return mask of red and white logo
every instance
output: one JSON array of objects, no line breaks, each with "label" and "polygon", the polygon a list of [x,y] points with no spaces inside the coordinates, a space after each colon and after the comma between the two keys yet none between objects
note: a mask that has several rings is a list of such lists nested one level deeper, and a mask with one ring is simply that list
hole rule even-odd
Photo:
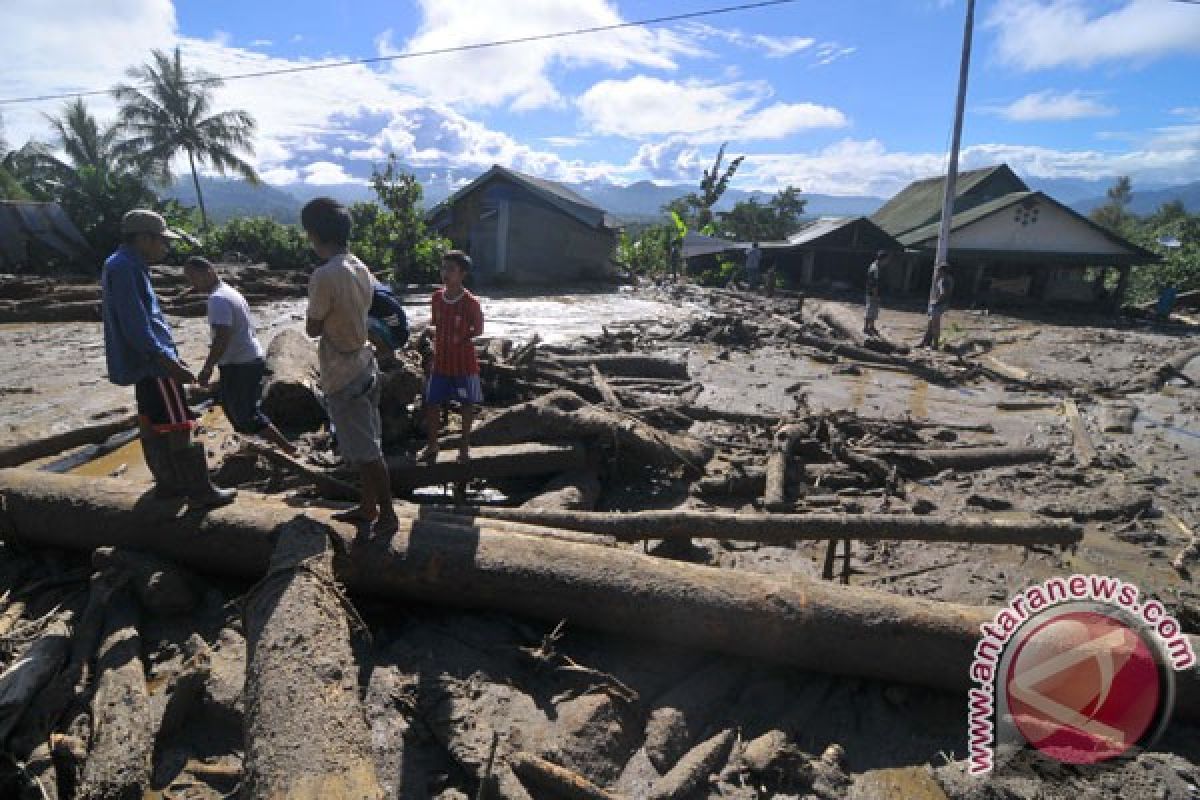
[{"label": "red and white logo", "polygon": [[1011,720],[1024,740],[1039,751],[1057,761],[1075,764],[1094,764],[1124,755],[1152,734],[1162,718],[1166,688],[1163,683],[1163,670],[1156,645],[1147,641],[1140,631],[1108,610],[1063,610],[1047,619],[1034,620],[1028,632],[1019,632],[1013,641],[1012,657],[1001,677]]}]

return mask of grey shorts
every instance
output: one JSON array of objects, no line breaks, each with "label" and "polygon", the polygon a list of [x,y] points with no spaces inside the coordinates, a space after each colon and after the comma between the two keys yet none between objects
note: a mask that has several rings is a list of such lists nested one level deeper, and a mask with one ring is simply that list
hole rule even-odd
[{"label": "grey shorts", "polygon": [[866,295],[866,309],[865,318],[869,321],[877,319],[880,311],[880,304],[878,299],[870,295]]},{"label": "grey shorts", "polygon": [[382,429],[379,405],[382,389],[382,381],[373,359],[371,365],[346,386],[325,396],[327,411],[335,429],[340,455],[348,465],[356,466],[377,461],[382,458],[381,440]]}]

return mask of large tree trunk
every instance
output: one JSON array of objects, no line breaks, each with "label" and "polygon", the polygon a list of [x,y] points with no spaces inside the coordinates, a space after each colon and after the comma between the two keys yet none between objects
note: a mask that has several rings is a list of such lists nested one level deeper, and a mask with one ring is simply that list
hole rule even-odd
[{"label": "large tree trunk", "polygon": [[131,592],[126,589],[113,594],[107,611],[105,635],[97,656],[97,683],[92,702],[92,734],[79,797],[97,800],[141,800],[150,786],[154,730],[151,730],[149,700],[137,627],[139,612]]},{"label": "large tree trunk", "polygon": [[318,367],[316,346],[301,330],[285,329],[276,335],[267,348],[266,361],[269,372],[264,388],[263,409],[276,425],[286,429],[299,430],[316,430],[327,417],[315,393]]},{"label": "large tree trunk", "polygon": [[457,462],[457,450],[440,452],[435,464],[416,463],[409,457],[393,457],[388,459],[388,468],[393,490],[402,492],[410,489],[478,478],[497,479],[546,475],[584,468],[588,456],[581,445],[555,445],[528,443],[501,446],[473,448],[468,463]]},{"label": "large tree trunk", "polygon": [[[621,549],[597,547],[492,530],[485,521],[470,528],[417,518],[401,520],[400,530],[389,540],[360,542],[335,562],[339,576],[353,591],[464,608],[496,610],[617,633],[778,662],[810,670],[963,691],[970,685],[969,669],[981,624],[991,620],[997,610],[897,596],[870,589],[830,585],[798,575],[781,580],[766,575],[680,563]],[[172,507],[147,501],[139,490],[120,481],[0,470],[0,491],[7,505],[0,517],[8,536],[34,545],[90,550],[105,544],[143,549],[210,573],[259,578],[268,570],[272,532],[295,516],[295,510],[278,501],[242,494],[234,505],[201,515],[174,516]],[[1194,718],[1200,715],[1200,667],[1177,673],[1178,713]],[[307,515],[329,526],[340,538],[352,535],[350,526],[333,523],[326,511],[308,510]]]},{"label": "large tree trunk", "polygon": [[195,190],[197,195],[197,200],[202,219],[202,231],[208,231],[208,221],[205,203],[204,202],[196,168],[195,159],[193,151],[189,149],[187,151],[190,168]]},{"label": "large tree trunk", "polygon": [[910,450],[886,448],[872,448],[850,451],[875,458],[898,462],[906,473],[914,475],[934,474],[943,470],[972,471],[1005,466],[1048,462],[1056,454],[1051,448],[1029,447],[960,447],[944,449],[923,448]]},{"label": "large tree trunk", "polygon": [[546,360],[565,366],[587,369],[591,365],[595,365],[601,373],[609,376],[660,379],[685,380],[689,377],[687,363],[678,359],[640,354],[597,354],[595,355],[545,356]]},{"label": "large tree trunk", "polygon": [[1072,545],[1082,540],[1082,531],[1077,525],[1063,524],[1030,517],[1019,520],[972,516],[943,517],[881,514],[762,514],[728,512],[661,511],[601,512],[495,507],[471,507],[460,510],[478,520],[504,520],[607,535],[626,541],[684,538],[711,538],[772,544],[786,544],[798,541],[831,539],[935,541],[983,544],[1036,545]]},{"label": "large tree trunk", "polygon": [[383,796],[372,761],[369,729],[358,697],[357,670],[352,653],[346,611],[334,586],[333,552],[329,533],[319,522],[300,517],[280,527],[268,574],[252,593],[246,609],[247,655],[245,694],[246,797],[266,798],[374,800]]},{"label": "large tree trunk", "polygon": [[614,414],[589,404],[572,392],[560,390],[505,410],[477,426],[472,436],[473,443],[482,444],[495,444],[545,439],[587,439],[614,444],[618,457],[633,465],[652,464],[669,467],[683,467],[687,472],[700,473],[712,454],[712,447],[694,437],[662,431],[627,415]]}]

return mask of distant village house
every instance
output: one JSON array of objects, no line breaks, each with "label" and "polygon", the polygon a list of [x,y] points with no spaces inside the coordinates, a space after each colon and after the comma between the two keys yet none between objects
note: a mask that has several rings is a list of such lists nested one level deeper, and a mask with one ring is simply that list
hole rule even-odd
[{"label": "distant village house", "polygon": [[430,210],[427,215],[428,226],[471,255],[476,280],[485,284],[521,284],[542,285],[605,280],[613,276],[618,227],[607,212],[561,184],[520,173],[497,165]]}]

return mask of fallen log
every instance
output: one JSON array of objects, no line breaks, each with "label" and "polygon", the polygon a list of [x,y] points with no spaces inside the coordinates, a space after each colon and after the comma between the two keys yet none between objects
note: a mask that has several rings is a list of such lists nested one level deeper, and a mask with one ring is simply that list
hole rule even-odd
[{"label": "fallen log", "polygon": [[707,476],[695,482],[692,487],[693,493],[703,498],[716,499],[734,497],[758,497],[764,495],[766,482],[766,471],[761,467],[751,467],[744,469],[731,469],[720,474]]},{"label": "fallen log", "polygon": [[623,541],[655,540],[692,537],[779,544],[831,538],[869,540],[937,541],[982,544],[1030,545],[1039,544],[1066,546],[1081,541],[1083,531],[1076,525],[1051,523],[1031,517],[1019,520],[974,516],[941,517],[881,514],[749,514],[726,512],[657,511],[616,512],[588,512],[496,507],[466,507],[452,510],[483,520],[507,520],[564,529],[609,535]]},{"label": "fallen log", "polygon": [[92,733],[78,797],[119,800],[143,797],[150,786],[154,731],[150,727],[149,699],[142,660],[136,601],[128,590],[119,590],[110,598],[105,621],[105,632],[97,657],[97,682],[91,705]]},{"label": "fallen log", "polygon": [[602,490],[600,479],[593,470],[574,470],[553,478],[538,495],[525,502],[521,507],[530,508],[574,510],[590,511],[594,509]]},{"label": "fallen log", "polygon": [[48,304],[24,302],[19,301],[0,303],[0,323],[45,323],[90,322],[100,321],[102,317],[100,301],[80,301]]},{"label": "fallen log", "polygon": [[909,348],[892,343],[880,337],[869,337],[862,332],[862,317],[852,317],[849,311],[841,306],[826,303],[817,305],[815,316],[835,332],[860,347],[883,353],[907,353]]},{"label": "fallen log", "polygon": [[1137,376],[1126,385],[1126,391],[1158,390],[1169,380],[1175,377],[1183,377],[1187,380],[1185,371],[1192,360],[1200,357],[1200,347],[1194,347],[1185,350],[1168,359],[1160,365]]},{"label": "fallen log", "polygon": [[831,339],[811,333],[803,324],[779,314],[772,314],[771,318],[791,329],[790,338],[799,343],[837,355],[843,355],[868,364],[882,364],[902,367],[912,374],[929,382],[945,385],[952,385],[956,383],[953,377],[936,368],[912,358],[886,354]]},{"label": "fallen log", "polygon": [[1089,467],[1096,461],[1097,454],[1093,446],[1086,426],[1073,399],[1068,397],[1063,399],[1063,411],[1069,423],[1073,438],[1073,446],[1077,462],[1080,467]]},{"label": "fallen log", "polygon": [[769,511],[781,511],[787,506],[787,477],[788,467],[797,443],[801,439],[811,435],[811,427],[804,424],[784,424],[777,430],[772,442],[772,448],[767,460],[765,487],[763,497],[763,507]]},{"label": "fallen log", "polygon": [[250,451],[265,458],[272,463],[302,478],[314,486],[322,496],[330,500],[354,502],[360,498],[360,491],[352,485],[323,470],[311,467],[271,446],[248,440],[243,445]]},{"label": "fallen log", "polygon": [[974,471],[997,467],[1046,462],[1053,458],[1054,452],[1050,448],[1027,447],[962,447],[945,449],[921,449],[903,450],[884,448],[863,448],[854,452],[902,464],[909,474],[934,474],[946,469],[958,471]]},{"label": "fallen log", "polygon": [[498,479],[544,475],[581,469],[587,465],[587,451],[580,444],[560,445],[525,443],[497,446],[472,447],[470,460],[465,463],[457,462],[457,451],[445,450],[439,453],[436,463],[430,464],[415,462],[408,456],[388,458],[388,468],[393,489],[398,492],[420,487],[477,479]]},{"label": "fallen log", "polygon": [[567,367],[587,369],[593,364],[605,375],[617,377],[687,380],[689,376],[687,364],[682,360],[660,356],[633,354],[597,354],[595,355],[565,355],[545,356],[550,362]]},{"label": "fallen log", "polygon": [[373,763],[369,729],[358,697],[357,668],[351,649],[350,631],[343,599],[334,582],[333,550],[329,533],[318,521],[299,517],[279,527],[267,576],[251,591],[246,608],[247,653],[245,695],[245,796],[251,798],[345,798],[363,800],[383,797]]},{"label": "fallen log", "polygon": [[317,347],[302,331],[289,328],[279,332],[268,346],[266,357],[268,376],[264,386],[263,409],[276,425],[286,430],[316,430],[327,418],[315,390],[318,372]]},{"label": "fallen log", "polygon": [[742,663],[718,659],[699,669],[655,701],[646,723],[643,746],[650,761],[660,773],[665,773],[671,770],[699,739],[714,717],[722,712],[735,689],[744,681],[745,669]]},{"label": "fallen log", "polygon": [[54,618],[35,642],[0,675],[0,744],[5,741],[21,719],[22,715],[38,693],[62,667],[66,660],[70,639],[71,614],[65,614]]},{"label": "fallen log", "polygon": [[519,778],[534,789],[550,792],[552,796],[563,798],[567,800],[618,800],[618,798],[573,771],[532,754],[521,752],[510,757],[509,764]]},{"label": "fallen log", "polygon": [[593,383],[601,395],[605,403],[611,409],[615,411],[621,410],[623,406],[621,401],[602,373],[594,363],[589,365]]},{"label": "fallen log", "polygon": [[14,467],[25,463],[57,454],[69,449],[102,442],[115,435],[133,428],[137,425],[136,415],[126,415],[116,420],[77,428],[53,435],[0,448],[0,468]]},{"label": "fallen log", "polygon": [[[396,536],[351,547],[336,563],[339,576],[350,589],[373,595],[467,608],[489,609],[617,633],[771,661],[822,672],[966,691],[981,623],[991,620],[996,609],[937,602],[863,588],[828,585],[796,574],[785,580],[656,558],[625,549],[602,548],[488,530],[486,522],[468,530],[422,519],[402,520]],[[35,546],[90,550],[105,544],[147,550],[198,570],[244,578],[259,578],[269,568],[271,531],[294,517],[296,510],[279,501],[245,495],[236,504],[201,515],[175,516],[173,508],[144,500],[141,489],[116,481],[4,469],[0,474],[5,536]],[[1177,711],[1182,717],[1200,718],[1200,667],[1177,673]],[[332,522],[327,512],[311,509],[306,512],[344,538],[353,535],[351,526]]]},{"label": "fallen log", "polygon": [[1018,383],[1027,383],[1030,379],[1030,371],[1006,363],[991,355],[983,355],[980,359],[987,371],[993,375],[1002,379]]},{"label": "fallen log", "polygon": [[724,764],[730,753],[736,738],[733,729],[726,729],[698,745],[689,752],[652,786],[648,796],[649,800],[680,800],[692,794],[706,782],[710,774],[714,773]]},{"label": "fallen log", "polygon": [[631,416],[614,414],[586,403],[582,398],[567,391],[558,391],[505,410],[477,426],[472,436],[474,442],[482,444],[496,444],[527,441],[541,437],[572,440],[586,439],[615,444],[617,458],[633,465],[681,466],[694,473],[699,473],[712,454],[712,448],[694,437],[666,432],[652,427]]}]

